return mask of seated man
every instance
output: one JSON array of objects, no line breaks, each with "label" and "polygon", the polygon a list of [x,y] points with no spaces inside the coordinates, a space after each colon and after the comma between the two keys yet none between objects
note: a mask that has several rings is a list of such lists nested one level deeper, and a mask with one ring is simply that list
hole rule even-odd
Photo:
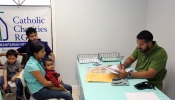
[{"label": "seated man", "polygon": [[[161,47],[154,41],[153,40],[153,36],[149,31],[143,30],[145,31],[141,31],[137,36],[137,42],[138,46],[137,47],[134,51],[131,56],[130,56],[125,60],[123,64],[119,64],[118,66],[121,70],[119,72],[119,77],[122,78],[130,77],[135,78],[144,78],[148,79],[151,83],[161,90],[162,90],[163,82],[164,75],[166,71],[165,67],[167,62],[167,58],[168,58],[166,51]],[[137,63],[135,68],[137,72],[133,72],[131,71],[127,73],[124,69],[123,71],[123,69],[131,65],[136,59],[137,61]]]}]

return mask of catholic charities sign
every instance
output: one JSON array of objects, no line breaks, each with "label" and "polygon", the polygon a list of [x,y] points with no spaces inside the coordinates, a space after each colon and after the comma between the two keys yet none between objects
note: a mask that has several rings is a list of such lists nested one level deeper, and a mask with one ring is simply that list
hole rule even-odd
[{"label": "catholic charities sign", "polygon": [[42,41],[46,41],[50,47],[50,49],[52,45],[51,34],[51,11],[49,7],[20,7],[12,6],[10,7],[0,6],[0,52],[4,52],[8,49],[13,49],[18,48],[24,45],[28,40],[25,32],[26,28],[31,27],[35,28],[37,30],[38,36]]}]

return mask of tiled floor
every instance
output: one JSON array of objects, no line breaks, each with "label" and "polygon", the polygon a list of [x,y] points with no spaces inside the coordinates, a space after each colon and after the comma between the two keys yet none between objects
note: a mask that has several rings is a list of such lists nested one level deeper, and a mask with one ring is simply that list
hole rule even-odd
[{"label": "tiled floor", "polygon": [[[73,92],[72,96],[73,94],[73,99],[75,100],[79,100],[78,92],[79,94],[77,86],[73,86]],[[3,95],[3,100],[15,100],[15,92],[14,94],[7,97],[4,97]],[[14,92],[16,90],[11,90]]]}]

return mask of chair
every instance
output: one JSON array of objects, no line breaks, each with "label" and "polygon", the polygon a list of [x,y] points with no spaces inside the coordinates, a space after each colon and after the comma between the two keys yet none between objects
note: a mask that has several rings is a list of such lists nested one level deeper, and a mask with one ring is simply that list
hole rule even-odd
[{"label": "chair", "polygon": [[15,82],[8,81],[8,84],[11,86],[9,87],[15,88],[16,86]]},{"label": "chair", "polygon": [[163,80],[164,80],[167,74],[167,70],[165,68],[164,77],[163,75]]},{"label": "chair", "polygon": [[165,68],[165,71],[163,75],[162,81],[162,85],[160,90],[163,91],[163,82],[167,74],[167,70]]},{"label": "chair", "polygon": [[0,100],[2,100],[1,90],[0,93]]},{"label": "chair", "polygon": [[[25,94],[25,87],[27,86],[23,75],[24,74],[24,70],[22,70],[20,74],[20,79],[22,83],[23,87],[23,89],[24,99],[27,100]],[[31,94],[30,99],[31,100],[35,100]],[[60,100],[58,99],[52,98],[54,99],[46,99],[49,100]]]}]

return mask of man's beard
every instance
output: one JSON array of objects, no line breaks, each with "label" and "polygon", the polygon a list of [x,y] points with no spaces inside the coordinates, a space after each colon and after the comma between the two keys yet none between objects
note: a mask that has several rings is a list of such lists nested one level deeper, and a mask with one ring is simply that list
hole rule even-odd
[{"label": "man's beard", "polygon": [[145,53],[149,51],[149,47],[147,46],[145,50],[142,51],[141,49],[140,52]]}]

